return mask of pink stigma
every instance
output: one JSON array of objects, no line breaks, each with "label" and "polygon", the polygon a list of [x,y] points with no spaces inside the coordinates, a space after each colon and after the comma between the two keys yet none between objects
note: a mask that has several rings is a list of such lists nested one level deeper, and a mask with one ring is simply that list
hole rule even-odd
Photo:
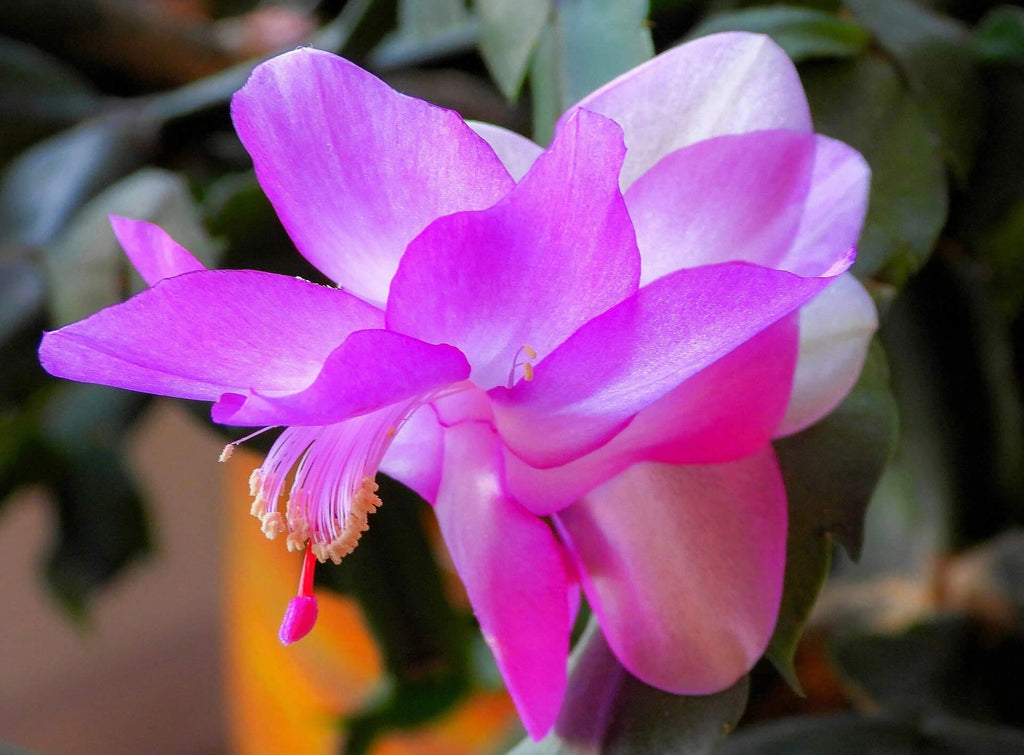
[{"label": "pink stigma", "polygon": [[318,613],[317,598],[312,594],[313,576],[315,560],[311,549],[307,547],[300,578],[299,591],[297,596],[291,599],[285,612],[279,632],[279,638],[283,645],[289,645],[305,637],[314,627]]}]

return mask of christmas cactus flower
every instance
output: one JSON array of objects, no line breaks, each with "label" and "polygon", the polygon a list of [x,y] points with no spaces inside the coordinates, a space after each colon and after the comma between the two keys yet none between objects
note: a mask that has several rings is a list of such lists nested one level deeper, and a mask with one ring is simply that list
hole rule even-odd
[{"label": "christmas cactus flower", "polygon": [[310,48],[290,52],[259,66],[231,104],[234,123],[265,191],[299,251],[337,285],[332,287],[259,271],[207,270],[159,228],[141,221],[113,218],[120,243],[151,288],[128,301],[45,335],[40,348],[41,364],[55,376],[210,402],[214,421],[227,425],[284,428],[252,480],[253,510],[266,534],[306,552],[305,578],[281,628],[284,642],[295,640],[313,626],[312,564],[350,553],[378,504],[374,476],[379,469],[411,486],[430,503],[484,633],[530,735],[540,738],[553,726],[565,691],[570,629],[582,586],[613,651],[628,670],[649,684],[675,693],[708,694],[734,683],[762,654],[774,627],[782,590],[787,523],[786,496],[770,440],[815,422],[834,407],[857,378],[876,319],[871,301],[847,271],[865,211],[868,170],[860,154],[814,132],[797,74],[785,54],[764,36],[724,33],[677,47],[615,80],[565,113],[547,149],[498,127],[464,122],[457,114],[400,94],[348,61]]}]

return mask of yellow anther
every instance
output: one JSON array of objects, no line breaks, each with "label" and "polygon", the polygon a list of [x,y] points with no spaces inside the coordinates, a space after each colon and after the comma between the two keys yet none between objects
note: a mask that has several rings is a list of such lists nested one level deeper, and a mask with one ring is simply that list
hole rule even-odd
[{"label": "yellow anther", "polygon": [[227,461],[232,457],[234,450],[234,444],[227,444],[223,449],[218,460],[221,464]]},{"label": "yellow anther", "polygon": [[536,359],[537,353],[533,347],[528,344],[524,344],[523,349],[529,359]]},{"label": "yellow anther", "polygon": [[263,515],[261,528],[266,537],[271,540],[275,539],[278,534],[288,531],[283,516],[279,511],[273,511]]},{"label": "yellow anther", "polygon": [[534,377],[534,370],[533,366],[530,362],[526,362],[521,366],[523,366],[524,380],[528,381],[532,381]]}]

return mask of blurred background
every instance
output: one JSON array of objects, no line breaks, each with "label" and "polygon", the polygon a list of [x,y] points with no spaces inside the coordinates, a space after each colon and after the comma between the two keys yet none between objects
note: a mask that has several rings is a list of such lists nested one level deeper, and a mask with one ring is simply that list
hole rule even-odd
[{"label": "blurred background", "polygon": [[[351,57],[401,91],[547,142],[558,114],[589,91],[673,44],[711,32],[738,29],[769,33],[798,64],[818,130],[859,148],[873,167],[872,200],[854,272],[874,296],[883,323],[860,384],[831,417],[777,446],[790,494],[791,538],[783,612],[766,660],[736,687],[712,698],[677,698],[628,682],[617,694],[613,724],[595,750],[558,740],[518,745],[515,753],[706,752],[725,740],[724,751],[993,752],[1024,751],[1024,704],[1015,684],[1024,672],[1024,440],[1020,383],[1024,352],[1024,6],[983,0],[857,0],[774,3],[727,0],[288,0],[3,0],[0,17],[0,753],[492,753],[516,747],[521,729],[425,507],[412,493],[384,480],[386,501],[360,547],[341,567],[318,570],[322,618],[312,637],[286,650],[275,639],[281,612],[295,589],[301,559],[266,541],[249,517],[246,478],[258,462],[258,442],[223,466],[216,459],[228,437],[208,422],[208,408],[52,380],[34,357],[40,334],[121,300],[143,287],[117,246],[106,217],[112,213],[154,221],[210,266],[269,270],[321,280],[294,250],[260,189],[229,121],[228,102],[256,62],[306,43]],[[570,695],[586,686],[586,664],[576,662]]]}]

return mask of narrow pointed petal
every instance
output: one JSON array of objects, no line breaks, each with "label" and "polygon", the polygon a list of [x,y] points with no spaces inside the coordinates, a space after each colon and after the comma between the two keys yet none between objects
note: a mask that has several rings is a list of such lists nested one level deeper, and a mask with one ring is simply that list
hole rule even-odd
[{"label": "narrow pointed petal", "polygon": [[775,626],[783,584],[787,520],[785,491],[773,452],[769,447],[741,461],[712,466],[676,466],[652,464],[637,465],[555,516],[555,521],[577,563],[585,592],[615,655],[631,673],[650,685],[678,694],[709,694],[727,687],[748,671],[762,654]]},{"label": "narrow pointed petal", "polygon": [[535,143],[521,135],[496,125],[470,120],[468,124],[474,131],[488,142],[512,177],[517,182],[522,179],[536,160],[542,154],[543,149]]},{"label": "narrow pointed petal", "polygon": [[774,437],[790,397],[799,340],[798,315],[794,313],[761,332],[638,413],[620,434],[590,453],[564,465],[546,469],[532,467],[510,452],[505,452],[506,484],[511,495],[532,513],[545,517],[570,505],[590,491],[638,462],[655,461],[677,464],[711,464],[729,462],[759,451]]},{"label": "narrow pointed petal", "polygon": [[253,388],[268,391],[295,391],[309,385],[319,373],[325,360],[353,331],[383,326],[383,312],[348,293],[289,277],[250,271],[199,271],[168,278],[122,304],[107,308],[84,320],[44,335],[39,351],[41,365],[54,376],[162,395],[215,401],[225,392],[243,393]]},{"label": "narrow pointed petal", "polygon": [[663,157],[680,148],[716,136],[768,129],[812,130],[809,109],[795,68],[786,53],[766,36],[743,33],[724,33],[701,38],[667,51],[623,75],[583,99],[578,106],[610,117],[623,127],[628,152],[620,183],[625,189]]},{"label": "narrow pointed petal", "polygon": [[[762,331],[786,317],[828,285],[832,278],[806,278],[744,262],[679,270],[642,288],[637,295],[587,323],[546,359],[534,366],[534,381],[490,390],[498,428],[507,446],[529,464],[541,468],[565,464],[610,440],[639,412]],[[845,255],[835,264],[838,270],[850,264]]]},{"label": "narrow pointed petal", "polygon": [[543,357],[585,322],[636,292],[639,277],[639,257],[630,220],[618,188],[617,177],[624,151],[619,127],[603,117],[581,111],[567,122],[549,151],[543,155],[504,201],[485,211],[441,217],[411,244],[393,282],[387,313],[388,327],[432,343],[448,343],[464,351],[473,366],[473,381],[482,386],[506,385],[520,349],[527,344]]},{"label": "narrow pointed petal", "polygon": [[225,394],[212,409],[213,421],[223,424],[257,426],[280,425],[323,425],[332,424],[408,399],[422,396],[432,391],[468,378],[470,368],[464,356],[452,346],[428,344],[405,335],[378,329],[355,331],[326,358],[320,371],[312,382],[298,391],[284,392],[251,391]]},{"label": "narrow pointed petal", "polygon": [[259,181],[300,253],[334,281],[369,301],[384,303],[389,283],[407,244],[435,218],[454,212],[489,207],[506,193],[514,183],[491,148],[457,114],[400,94],[352,63],[325,52],[303,47],[275,58],[257,67],[243,89],[232,99],[232,115],[239,136],[252,157]]},{"label": "narrow pointed petal", "polygon": [[466,587],[469,599],[526,729],[534,740],[544,736],[554,723],[564,694],[570,629],[569,582],[563,550],[548,526],[504,496],[500,478],[500,453],[493,432],[484,424],[469,423],[446,430],[444,475],[435,509],[441,529],[455,566]]},{"label": "narrow pointed petal", "polygon": [[800,348],[792,395],[785,416],[776,432],[776,438],[802,430],[827,415],[847,394],[858,379],[872,338],[878,326],[878,315],[871,297],[851,274],[847,273],[836,278],[834,282],[800,311]]},{"label": "narrow pointed petal", "polygon": [[204,265],[183,247],[176,242],[160,227],[152,223],[111,215],[110,222],[116,237],[135,268],[146,283],[151,286],[164,279],[185,273],[206,269]]}]

